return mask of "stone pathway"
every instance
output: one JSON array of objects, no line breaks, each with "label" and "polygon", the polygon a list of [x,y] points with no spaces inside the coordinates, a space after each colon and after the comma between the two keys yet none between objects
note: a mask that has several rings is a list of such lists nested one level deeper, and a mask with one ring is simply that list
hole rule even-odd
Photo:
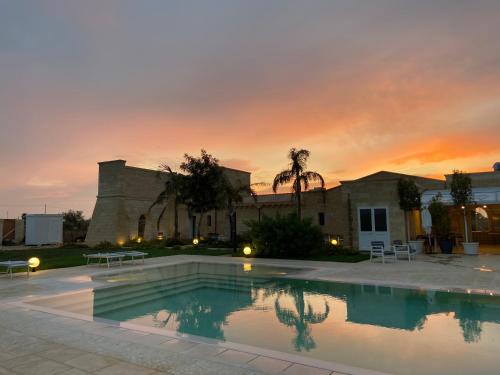
[{"label": "stone pathway", "polygon": [[2,328],[0,330],[0,374],[50,375],[56,374],[67,375],[82,375],[86,374],[109,375],[158,375],[162,374],[167,375],[168,373],[140,366],[115,358],[90,352],[54,342],[49,340],[45,340],[13,330]]}]

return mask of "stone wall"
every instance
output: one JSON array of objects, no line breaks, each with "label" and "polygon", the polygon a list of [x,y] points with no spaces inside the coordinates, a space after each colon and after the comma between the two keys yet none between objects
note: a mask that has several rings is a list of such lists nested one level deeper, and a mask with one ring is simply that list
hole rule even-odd
[{"label": "stone wall", "polygon": [[[159,231],[170,237],[174,234],[174,211],[172,202],[168,202],[163,218],[157,230],[157,222],[163,207],[158,205],[149,210],[152,204],[164,187],[168,174],[152,170],[127,166],[124,159],[99,163],[98,195],[86,239],[86,244],[93,245],[106,241],[113,243],[121,243],[138,236],[139,218],[144,214],[146,221],[144,239],[152,239],[156,237]],[[228,236],[229,231],[226,227],[227,211],[211,212],[204,216],[200,230],[203,236],[216,230]],[[179,208],[179,229],[182,238],[192,238],[192,219],[182,204]],[[233,184],[250,184],[250,173],[233,169],[224,168],[224,172]],[[207,215],[212,215],[212,226],[207,226]],[[200,214],[195,216],[199,220]]]}]

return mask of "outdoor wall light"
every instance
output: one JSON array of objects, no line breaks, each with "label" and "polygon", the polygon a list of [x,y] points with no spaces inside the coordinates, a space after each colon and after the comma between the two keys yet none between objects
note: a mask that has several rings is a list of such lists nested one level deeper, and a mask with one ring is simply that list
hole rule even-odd
[{"label": "outdoor wall light", "polygon": [[163,240],[164,238],[163,232],[159,232],[157,236],[158,241],[159,240]]},{"label": "outdoor wall light", "polygon": [[252,250],[249,246],[245,246],[247,247],[244,247],[243,252],[245,256],[247,256],[251,255],[252,251]]},{"label": "outdoor wall light", "polygon": [[118,242],[117,242],[119,246],[123,246],[125,243],[125,241],[123,240],[118,240]]},{"label": "outdoor wall light", "polygon": [[199,244],[199,242],[198,238],[194,238],[192,242],[195,246]]},{"label": "outdoor wall light", "polygon": [[33,273],[38,266],[39,268],[40,262],[39,258],[35,257],[33,257],[28,260],[29,267],[32,268]]},{"label": "outdoor wall light", "polygon": [[465,206],[461,206],[461,209],[465,209]]}]

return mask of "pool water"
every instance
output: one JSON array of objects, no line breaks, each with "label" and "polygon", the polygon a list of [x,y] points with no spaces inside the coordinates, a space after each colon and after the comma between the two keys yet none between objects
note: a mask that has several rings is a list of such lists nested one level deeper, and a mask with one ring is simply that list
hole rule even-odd
[{"label": "pool water", "polygon": [[420,290],[296,279],[292,278],[297,271],[281,268],[195,263],[190,263],[142,272],[126,273],[107,278],[106,282],[115,286],[97,289],[90,293],[77,296],[51,298],[39,303],[46,306],[118,321],[173,330],[184,333],[259,347],[357,367],[376,370],[393,374],[475,374],[500,374],[500,298],[494,296]]}]

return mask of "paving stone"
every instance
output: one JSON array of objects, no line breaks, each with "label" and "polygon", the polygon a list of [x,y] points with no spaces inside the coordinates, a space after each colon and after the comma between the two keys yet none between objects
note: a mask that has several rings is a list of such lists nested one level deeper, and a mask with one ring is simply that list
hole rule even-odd
[{"label": "paving stone", "polygon": [[223,348],[215,345],[199,344],[186,351],[186,355],[187,354],[203,357],[211,357],[216,356],[221,353],[227,350],[226,348]]},{"label": "paving stone", "polygon": [[37,361],[27,362],[13,368],[14,373],[20,373],[24,375],[50,375],[57,374],[70,369],[70,367],[54,361],[46,359],[41,358]]},{"label": "paving stone", "polygon": [[57,374],[58,375],[87,375],[91,373],[78,369],[72,368],[72,369],[65,371],[62,372]]},{"label": "paving stone", "polygon": [[64,362],[69,361],[77,357],[84,355],[89,353],[80,350],[65,346],[60,345],[59,347],[37,353],[37,355],[50,359],[55,360],[60,362]]},{"label": "paving stone", "polygon": [[330,375],[333,371],[311,367],[299,364],[295,364],[287,368],[284,372],[284,374],[289,375]]},{"label": "paving stone", "polygon": [[293,364],[290,362],[262,356],[260,356],[247,363],[251,367],[264,372],[272,374],[279,373],[283,371]]},{"label": "paving stone", "polygon": [[161,346],[169,350],[176,352],[180,352],[188,350],[198,345],[197,343],[190,342],[185,340],[173,339],[165,342],[161,344]]},{"label": "paving stone", "polygon": [[75,367],[82,370],[89,371],[95,371],[114,364],[118,361],[112,358],[97,355],[92,353],[88,353],[64,362],[66,364],[70,366]]},{"label": "paving stone", "polygon": [[121,362],[94,372],[97,375],[149,375],[156,371],[154,370],[124,362]]},{"label": "paving stone", "polygon": [[223,359],[233,363],[244,364],[249,362],[257,357],[256,355],[234,350],[227,350],[216,356],[219,358],[223,358]]}]

